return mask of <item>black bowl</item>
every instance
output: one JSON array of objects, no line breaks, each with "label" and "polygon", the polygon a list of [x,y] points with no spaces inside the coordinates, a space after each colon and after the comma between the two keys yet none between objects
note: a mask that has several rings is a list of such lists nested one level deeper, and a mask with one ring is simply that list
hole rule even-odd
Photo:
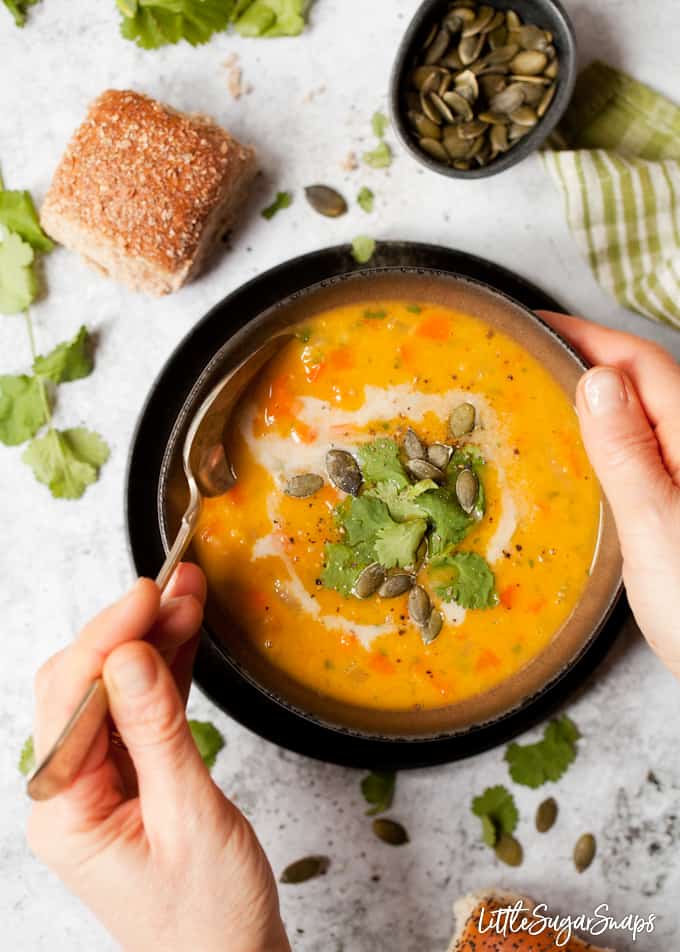
[{"label": "black bowl", "polygon": [[551,31],[560,64],[555,95],[546,113],[533,129],[506,152],[486,165],[466,171],[452,168],[427,155],[418,147],[405,116],[404,92],[406,75],[412,67],[415,53],[424,42],[433,22],[451,5],[451,0],[424,0],[410,23],[398,50],[390,81],[389,102],[393,122],[398,138],[407,150],[419,163],[433,171],[453,178],[476,179],[494,175],[520,162],[539,147],[553,130],[566,110],[572,94],[577,72],[577,55],[575,35],[572,23],[559,0],[483,0],[486,5],[502,10],[515,10],[524,23],[533,24]]}]

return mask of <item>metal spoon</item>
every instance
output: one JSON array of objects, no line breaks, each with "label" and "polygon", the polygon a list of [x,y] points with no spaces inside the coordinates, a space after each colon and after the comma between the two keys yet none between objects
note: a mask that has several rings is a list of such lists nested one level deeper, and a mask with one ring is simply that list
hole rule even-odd
[{"label": "metal spoon", "polygon": [[[236,477],[224,450],[224,436],[236,403],[254,377],[293,335],[282,333],[273,337],[221,380],[209,394],[196,413],[185,436],[182,459],[189,490],[189,501],[174,542],[156,578],[156,583],[162,592],[185,552],[195,532],[204,498],[222,495],[234,485]],[[74,781],[108,713],[108,699],[103,679],[99,677],[90,685],[55,742],[28,779],[27,792],[33,800],[47,800],[61,793]]]}]

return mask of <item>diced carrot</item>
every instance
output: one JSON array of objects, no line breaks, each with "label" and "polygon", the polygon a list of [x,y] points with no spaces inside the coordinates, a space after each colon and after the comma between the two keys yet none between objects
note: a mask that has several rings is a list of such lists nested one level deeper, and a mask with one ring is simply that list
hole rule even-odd
[{"label": "diced carrot", "polygon": [[475,667],[477,671],[480,671],[499,666],[501,662],[499,657],[494,652],[489,649],[484,649],[480,654]]},{"label": "diced carrot", "polygon": [[451,321],[444,315],[438,314],[434,314],[425,318],[418,326],[416,332],[418,336],[439,341],[443,341],[449,338],[451,330]]},{"label": "diced carrot", "polygon": [[295,417],[301,408],[301,402],[291,389],[290,384],[290,376],[286,374],[281,374],[272,381],[269,391],[267,405],[267,416],[274,421],[284,418]]},{"label": "diced carrot", "polygon": [[378,652],[373,652],[369,657],[368,663],[370,668],[377,673],[384,674],[393,674],[396,670],[395,664],[382,654]]},{"label": "diced carrot", "polygon": [[297,437],[300,443],[309,444],[314,443],[318,435],[316,430],[299,420],[297,420],[292,429],[292,434],[294,439]]},{"label": "diced carrot", "polygon": [[410,370],[417,371],[419,366],[418,353],[418,347],[412,342],[407,341],[399,345],[398,352],[405,366]]},{"label": "diced carrot", "polygon": [[329,354],[328,359],[328,363],[331,369],[335,371],[347,370],[353,368],[355,363],[353,350],[349,347],[340,347]]},{"label": "diced carrot", "polygon": [[519,592],[520,586],[518,583],[513,583],[505,587],[499,596],[500,601],[504,606],[505,608],[510,609],[516,604],[516,598]]},{"label": "diced carrot", "polygon": [[237,483],[225,493],[222,498],[232,504],[238,506],[243,505],[247,499],[242,484]]}]

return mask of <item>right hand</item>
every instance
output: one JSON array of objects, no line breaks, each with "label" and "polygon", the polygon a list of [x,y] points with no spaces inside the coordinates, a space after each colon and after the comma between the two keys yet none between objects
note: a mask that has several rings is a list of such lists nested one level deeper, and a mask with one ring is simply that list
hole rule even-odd
[{"label": "right hand", "polygon": [[628,334],[610,330],[579,318],[548,312],[538,313],[595,365],[579,381],[576,404],[585,447],[613,511],[624,559],[624,580],[630,605],[646,640],[667,667],[680,679],[680,367],[670,354],[657,345]]}]

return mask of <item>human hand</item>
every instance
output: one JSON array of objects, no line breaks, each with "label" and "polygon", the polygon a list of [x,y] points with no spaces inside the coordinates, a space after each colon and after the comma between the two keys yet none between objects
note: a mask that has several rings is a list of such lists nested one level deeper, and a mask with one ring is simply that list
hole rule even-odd
[{"label": "human hand", "polygon": [[657,345],[629,334],[613,331],[581,319],[550,312],[538,313],[595,365],[580,380],[575,400],[585,447],[613,511],[624,558],[624,582],[633,613],[650,646],[673,673],[680,678],[680,454],[680,367],[670,354]]},{"label": "human hand", "polygon": [[206,591],[205,578],[198,567],[185,563],[178,568],[161,601],[157,585],[141,578],[128,594],[89,623],[74,642],[42,666],[36,678],[35,748],[38,759],[49,747],[89,682],[103,674],[109,697],[111,717],[128,751],[112,744],[108,725],[103,726],[76,781],[55,799],[33,805],[28,831],[29,845],[93,911],[125,950],[265,952],[290,952],[280,917],[277,892],[270,866],[249,823],[213,782],[191,737],[184,711]]}]

